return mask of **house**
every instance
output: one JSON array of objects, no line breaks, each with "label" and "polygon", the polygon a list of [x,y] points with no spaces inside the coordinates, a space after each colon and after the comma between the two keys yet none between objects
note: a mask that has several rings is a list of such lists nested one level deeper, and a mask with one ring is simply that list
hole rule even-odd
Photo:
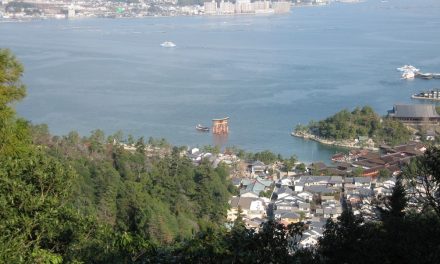
[{"label": "house", "polygon": [[285,187],[294,185],[292,183],[292,182],[291,178],[285,177],[281,179],[278,182],[279,185]]},{"label": "house", "polygon": [[328,181],[328,186],[337,187],[342,187],[342,184],[343,180],[341,176],[330,176],[329,180]]},{"label": "house", "polygon": [[342,212],[342,208],[340,207],[324,207],[323,210],[323,217],[326,218],[331,218],[335,219],[340,216],[340,215]]},{"label": "house", "polygon": [[283,198],[288,196],[293,195],[294,192],[288,187],[282,187],[277,189],[276,194],[277,199],[283,199]]},{"label": "house", "polygon": [[302,182],[297,182],[299,183],[295,183],[294,188],[295,192],[302,192],[304,189],[304,183]]},{"label": "house", "polygon": [[325,202],[326,201],[336,201],[335,197],[332,195],[321,195],[321,201]]},{"label": "house", "polygon": [[240,190],[240,197],[254,198],[258,198],[259,196],[259,192],[258,194],[252,191],[244,190],[242,190],[244,189]]},{"label": "house", "polygon": [[304,190],[315,194],[333,194],[337,192],[335,189],[329,188],[327,186],[323,185],[314,185],[312,186],[308,186],[304,188]]},{"label": "house", "polygon": [[253,179],[245,178],[243,180],[242,178],[241,185],[244,187],[246,187],[254,181]]},{"label": "house", "polygon": [[436,134],[435,130],[434,129],[430,129],[426,131],[426,140],[433,141],[435,140]]},{"label": "house", "polygon": [[254,217],[263,218],[266,216],[266,204],[263,200],[258,198],[244,197],[234,197],[229,201],[230,207],[227,213],[227,219],[230,221],[234,221],[237,217],[239,209],[240,207],[242,214],[248,218],[256,218]]},{"label": "house", "polygon": [[296,207],[297,209],[296,204],[295,202],[281,201],[280,202],[275,204],[277,210],[282,210],[291,211],[295,209]]},{"label": "house", "polygon": [[304,233],[303,234],[303,238],[300,242],[300,247],[303,248],[313,247],[317,245],[319,238],[318,236],[311,235],[310,233],[306,232]]},{"label": "house", "polygon": [[238,188],[239,187],[240,187],[242,180],[241,178],[232,178],[231,181],[234,186]]},{"label": "house", "polygon": [[299,222],[301,217],[296,213],[292,212],[294,211],[286,210],[275,210],[274,213],[274,217],[282,223],[286,225],[290,224],[291,223],[295,223]]},{"label": "house", "polygon": [[258,177],[254,179],[243,179],[241,183],[242,187],[244,188],[240,190],[240,196],[245,197],[251,197],[256,195],[258,197],[262,191],[267,191],[272,184],[273,184],[273,180],[266,180],[259,177]]},{"label": "house", "polygon": [[289,212],[291,213],[288,213],[281,215],[280,220],[280,222],[286,225],[294,223],[298,223],[301,219],[300,215],[299,215],[294,212]]},{"label": "house", "polygon": [[367,177],[353,177],[353,182],[356,187],[360,187],[369,188],[371,187],[371,178]]},{"label": "house", "polygon": [[323,230],[317,229],[313,229],[310,225],[310,229],[304,232],[301,240],[299,244],[300,244],[300,247],[304,248],[316,246],[318,242],[319,238],[323,236]]},{"label": "house", "polygon": [[360,195],[356,194],[349,194],[351,195],[347,195],[347,199],[352,205],[357,204],[362,202],[362,197],[361,199]]},{"label": "house", "polygon": [[298,206],[298,211],[296,212],[300,213],[304,213],[304,216],[308,218],[310,217],[311,206],[310,203],[299,203]]},{"label": "house", "polygon": [[248,218],[244,219],[245,224],[248,229],[253,229],[258,232],[258,231],[260,227],[264,222],[264,219],[260,218],[256,217],[258,218],[246,219]]},{"label": "house", "polygon": [[342,187],[342,177],[340,176],[301,176],[295,186],[295,188],[297,184],[303,184],[303,186],[324,185],[334,187]]},{"label": "house", "polygon": [[253,175],[257,175],[264,174],[266,169],[266,165],[262,162],[258,160],[254,162],[250,165],[250,170]]},{"label": "house", "polygon": [[324,213],[323,214],[323,209],[321,208],[316,208],[315,211],[315,216],[318,217],[323,217]]},{"label": "house", "polygon": [[297,193],[297,196],[302,198],[307,202],[311,201],[313,197],[313,194],[310,192],[306,191],[302,191],[302,192]]}]

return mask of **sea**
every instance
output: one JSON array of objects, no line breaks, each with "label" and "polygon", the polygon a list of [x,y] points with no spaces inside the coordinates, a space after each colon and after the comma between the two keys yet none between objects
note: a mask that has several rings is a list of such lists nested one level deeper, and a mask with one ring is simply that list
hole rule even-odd
[{"label": "sea", "polygon": [[[430,103],[411,100],[411,94],[440,87],[440,80],[402,80],[396,68],[409,63],[426,72],[440,72],[440,0],[393,0],[385,1],[371,0],[360,3],[333,3],[326,6],[293,8],[289,14],[278,15],[156,17],[147,18],[50,20],[0,23],[0,47],[11,49],[25,66],[24,82],[27,86],[27,97],[16,105],[18,113],[35,124],[46,123],[53,134],[64,135],[71,131],[77,131],[86,136],[94,129],[103,129],[108,135],[122,129],[125,135],[165,138],[173,145],[195,147],[218,144],[224,147],[235,147],[254,152],[267,150],[287,156],[295,155],[303,162],[322,161],[328,163],[332,154],[344,150],[293,137],[289,134],[297,124],[306,124],[311,120],[320,120],[342,109],[352,109],[357,106],[370,105],[382,116],[397,103]],[[210,126],[213,118],[229,117],[230,134],[220,137],[196,131],[196,124]],[[177,44],[174,48],[160,47],[167,40]]]}]

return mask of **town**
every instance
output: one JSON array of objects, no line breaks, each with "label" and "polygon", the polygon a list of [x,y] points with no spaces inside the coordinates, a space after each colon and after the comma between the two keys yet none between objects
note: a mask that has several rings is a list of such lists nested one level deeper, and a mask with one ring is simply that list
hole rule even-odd
[{"label": "town", "polygon": [[[221,154],[219,148],[206,147],[202,148],[192,148],[182,151],[181,156],[187,156],[196,165],[207,159],[216,167],[222,163],[229,167],[231,181],[238,191],[229,201],[230,208],[227,213],[227,219],[232,224],[238,217],[242,218],[248,228],[258,230],[267,219],[274,219],[286,225],[293,223],[304,222],[307,228],[300,242],[301,247],[315,246],[323,234],[325,223],[330,218],[335,220],[342,214],[344,202],[350,205],[355,215],[362,215],[366,221],[376,221],[381,218],[379,208],[383,205],[383,201],[392,194],[397,178],[413,158],[423,155],[429,145],[433,145],[437,137],[437,133],[434,129],[421,137],[416,133],[410,141],[404,144],[391,146],[384,144],[375,147],[374,143],[359,145],[359,141],[368,140],[362,138],[355,140],[356,144],[348,145],[351,149],[345,153],[337,153],[331,157],[332,165],[328,165],[323,162],[314,162],[307,165],[298,161],[294,156],[286,160],[267,151],[249,156],[237,150],[227,150]],[[434,106],[421,104],[405,105],[393,105],[388,114],[388,118],[392,118],[409,126],[427,126],[435,129],[440,119]],[[416,194],[415,190],[407,190],[411,193]],[[417,202],[410,199],[409,204]],[[266,163],[258,159],[265,159]]]},{"label": "town", "polygon": [[[286,159],[266,151],[252,155],[236,149],[228,149],[220,154],[220,148],[207,146],[200,148],[181,148],[180,156],[189,158],[196,166],[207,160],[215,167],[222,165],[230,168],[230,179],[238,191],[229,201],[230,207],[227,212],[227,219],[231,224],[240,216],[248,228],[258,230],[264,222],[270,219],[274,219],[286,225],[293,223],[305,222],[307,229],[303,234],[300,246],[305,247],[315,246],[322,235],[326,221],[330,218],[335,220],[342,214],[344,202],[352,206],[355,216],[360,214],[368,221],[376,221],[379,217],[378,207],[385,198],[390,196],[396,183],[396,178],[412,158],[423,155],[428,146],[424,143],[414,141],[406,144],[392,147],[382,146],[378,152],[365,149],[353,149],[345,153],[335,154],[332,158],[333,165],[327,165],[322,162],[314,162],[308,165],[301,163],[294,157]],[[146,152],[147,156],[165,155],[169,154],[169,149],[161,147],[148,145]],[[136,152],[135,144],[122,143],[125,150]],[[270,161],[265,163],[255,158],[259,157]]]},{"label": "town", "polygon": [[226,1],[210,1],[154,0],[101,1],[103,0],[83,1],[59,0],[0,0],[0,20],[12,20],[52,19],[94,18],[92,17],[105,18],[119,18],[128,17],[135,18],[157,16],[182,16],[205,15],[225,15],[258,14],[280,14],[290,12],[291,6],[302,6],[325,5],[330,2],[327,0],[301,0],[288,1],[284,0],[276,1],[252,1],[248,0]]}]

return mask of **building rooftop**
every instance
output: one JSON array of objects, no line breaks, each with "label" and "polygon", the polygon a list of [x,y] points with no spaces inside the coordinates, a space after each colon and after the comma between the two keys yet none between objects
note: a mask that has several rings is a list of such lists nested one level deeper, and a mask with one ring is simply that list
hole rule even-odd
[{"label": "building rooftop", "polygon": [[440,118],[440,115],[436,112],[435,105],[426,104],[422,104],[402,105],[398,104],[400,105],[395,105],[393,110],[390,113],[390,115],[399,118],[399,117],[406,118]]}]

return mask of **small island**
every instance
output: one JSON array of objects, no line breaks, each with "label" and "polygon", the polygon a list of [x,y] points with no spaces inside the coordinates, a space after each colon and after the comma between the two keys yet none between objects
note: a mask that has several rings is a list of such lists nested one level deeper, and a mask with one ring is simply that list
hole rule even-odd
[{"label": "small island", "polygon": [[357,107],[352,111],[345,109],[337,113],[332,116],[320,121],[310,121],[308,125],[297,125],[291,135],[294,136],[314,140],[323,144],[338,146],[349,148],[363,148],[373,150],[378,150],[378,146],[381,144],[391,145],[392,146],[408,142],[411,138],[413,134],[410,129],[401,122],[387,117],[382,117],[376,113],[370,106],[365,106],[361,108]]}]

